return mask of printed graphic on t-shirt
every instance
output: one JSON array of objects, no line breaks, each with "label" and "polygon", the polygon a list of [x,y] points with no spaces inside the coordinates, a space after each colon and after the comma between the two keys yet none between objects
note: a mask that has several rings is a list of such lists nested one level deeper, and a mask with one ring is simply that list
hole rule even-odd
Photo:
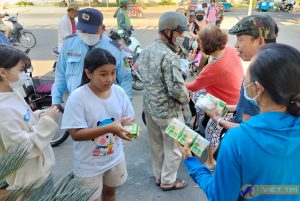
[{"label": "printed graphic on t-shirt", "polygon": [[30,110],[28,109],[27,109],[23,117],[23,118],[25,122],[29,122],[30,120],[30,116],[31,118],[30,114]]},{"label": "printed graphic on t-shirt", "polygon": [[[107,134],[101,136],[94,139],[96,146],[93,151],[93,156],[105,156],[114,153],[115,145],[117,138],[117,136],[111,133],[107,133]],[[103,121],[98,121],[97,126],[102,126],[110,124],[114,122],[114,118],[110,118],[112,119],[106,119]]]}]

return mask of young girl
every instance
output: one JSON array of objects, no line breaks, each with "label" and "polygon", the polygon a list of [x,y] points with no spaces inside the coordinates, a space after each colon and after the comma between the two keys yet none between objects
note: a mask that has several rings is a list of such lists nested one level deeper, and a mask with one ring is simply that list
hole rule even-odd
[{"label": "young girl", "polygon": [[13,189],[19,186],[23,186],[39,179],[41,179],[39,184],[43,183],[47,178],[51,172],[55,163],[53,150],[50,145],[50,142],[58,127],[55,121],[58,117],[59,113],[58,109],[54,107],[42,112],[35,112],[34,114],[21,95],[19,95],[17,90],[23,85],[26,80],[25,69],[31,65],[28,57],[21,51],[11,47],[0,46],[0,131],[0,155],[4,154],[9,148],[22,146],[25,145],[31,145],[32,148],[29,153],[28,158],[23,166],[14,174],[8,177],[6,181],[9,185],[8,189]]},{"label": "young girl", "polygon": [[102,192],[102,200],[108,201],[112,201],[116,200],[115,189],[126,181],[127,177],[127,172],[121,139],[131,141],[124,133],[128,133],[122,126],[132,124],[134,120],[127,117],[134,117],[134,112],[130,100],[122,88],[114,84],[116,77],[116,59],[107,51],[100,48],[96,48],[87,53],[84,62],[84,69],[82,81],[82,86],[76,89],[70,96],[66,104],[65,111],[63,116],[62,127],[69,130],[70,134],[74,141],[74,173],[76,177],[84,178],[89,188],[97,188],[97,190],[90,200],[100,200]]}]

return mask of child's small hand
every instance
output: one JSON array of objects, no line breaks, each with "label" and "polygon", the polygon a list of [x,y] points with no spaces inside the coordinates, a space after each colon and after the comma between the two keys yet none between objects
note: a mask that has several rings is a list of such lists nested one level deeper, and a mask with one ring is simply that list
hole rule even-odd
[{"label": "child's small hand", "polygon": [[52,107],[51,107],[47,109],[40,114],[41,118],[43,116],[49,116],[55,120],[55,122],[58,118],[60,114],[60,110],[55,106],[54,106]]},{"label": "child's small hand", "polygon": [[124,140],[131,141],[131,139],[125,135],[127,134],[131,134],[131,132],[127,131],[122,125],[122,123],[123,119],[116,121],[113,123],[112,124],[112,133],[116,135],[122,139]]}]

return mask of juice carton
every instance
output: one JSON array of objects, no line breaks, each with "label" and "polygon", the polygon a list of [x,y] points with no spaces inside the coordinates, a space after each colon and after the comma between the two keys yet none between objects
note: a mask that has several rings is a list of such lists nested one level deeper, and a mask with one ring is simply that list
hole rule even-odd
[{"label": "juice carton", "polygon": [[199,135],[198,134],[190,146],[190,150],[196,155],[199,157],[201,156],[203,151],[206,149],[210,142],[201,136]]},{"label": "juice carton", "polygon": [[126,134],[126,136],[132,139],[137,139],[135,138],[139,137],[140,133],[140,129],[138,125],[137,124],[134,124],[130,125],[124,126],[125,129],[131,132],[131,134]]},{"label": "juice carton", "polygon": [[221,116],[225,116],[227,114],[228,110],[225,102],[215,97],[208,93],[206,94],[201,94],[195,105],[200,109],[204,111],[210,111],[214,109],[215,108],[217,112],[217,114]]},{"label": "juice carton", "polygon": [[181,132],[186,126],[184,123],[179,120],[175,118],[174,117],[166,129],[165,132],[167,134],[171,137],[175,139],[176,141]]},{"label": "juice carton", "polygon": [[184,145],[189,141],[191,140],[192,142],[190,146],[190,150],[196,155],[200,157],[202,153],[206,148],[209,144],[209,141],[202,137],[197,133],[191,129],[182,122],[177,119],[174,118],[170,123],[166,129],[165,132],[167,134],[183,145]]},{"label": "juice carton", "polygon": [[198,134],[194,131],[188,127],[186,126],[181,132],[178,137],[177,140],[179,142],[183,145],[184,145],[189,141],[191,140],[192,142],[194,139]]}]

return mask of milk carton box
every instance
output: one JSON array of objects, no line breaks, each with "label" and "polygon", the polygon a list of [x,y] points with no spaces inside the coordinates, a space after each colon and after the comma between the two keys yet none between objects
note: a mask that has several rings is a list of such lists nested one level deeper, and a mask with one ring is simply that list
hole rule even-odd
[{"label": "milk carton box", "polygon": [[204,111],[210,111],[214,109],[216,110],[218,115],[220,116],[224,116],[226,115],[228,111],[227,106],[225,102],[215,97],[208,93],[206,94],[201,94],[195,105],[200,109]]},{"label": "milk carton box", "polygon": [[187,126],[184,123],[179,120],[175,118],[174,117],[166,129],[165,132],[167,134],[171,137],[175,139],[176,141],[178,137],[181,133],[181,131]]},{"label": "milk carton box", "polygon": [[198,134],[188,127],[186,125],[185,127],[178,136],[177,141],[181,143],[183,145],[184,145],[189,141],[193,141],[194,139]]},{"label": "milk carton box", "polygon": [[164,132],[174,139],[184,145],[188,142],[191,141],[190,149],[193,153],[199,157],[200,157],[203,151],[205,150],[209,143],[209,141],[202,137],[197,133],[191,129],[182,122],[179,120],[174,118],[170,123]]},{"label": "milk carton box", "polygon": [[132,133],[130,134],[126,134],[126,136],[132,139],[137,139],[138,136],[139,138],[140,133],[140,129],[138,125],[137,124],[133,124],[131,125],[127,125],[123,127],[130,132]]},{"label": "milk carton box", "polygon": [[196,155],[199,157],[200,157],[205,149],[206,149],[210,142],[201,136],[199,135],[197,135],[193,142],[192,142],[190,146],[190,150]]}]

